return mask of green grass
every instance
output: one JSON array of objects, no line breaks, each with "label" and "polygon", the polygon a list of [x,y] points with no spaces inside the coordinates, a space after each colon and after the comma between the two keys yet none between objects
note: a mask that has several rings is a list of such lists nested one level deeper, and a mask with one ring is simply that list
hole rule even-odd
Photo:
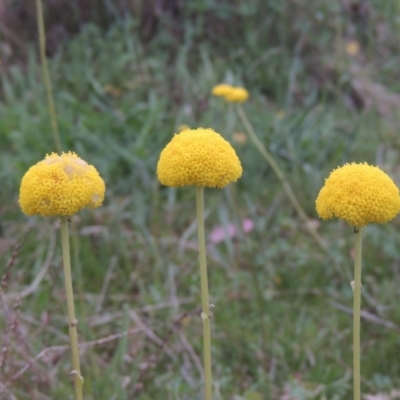
[{"label": "green grass", "polygon": [[[193,188],[171,189],[159,186],[155,172],[159,154],[179,125],[212,127],[233,142],[245,172],[234,188],[236,206],[228,190],[205,190],[206,232],[243,217],[255,221],[254,231],[242,237],[208,246],[210,293],[215,308],[212,327],[215,399],[249,400],[266,399],[351,399],[351,316],[346,310],[352,307],[352,228],[339,221],[319,222],[319,231],[330,247],[329,254],[319,248],[297,217],[276,177],[249,141],[242,144],[232,141],[232,133],[245,131],[235,114],[209,93],[213,85],[223,80],[247,86],[252,97],[243,106],[257,133],[284,170],[307,215],[317,222],[314,201],[326,175],[336,166],[352,161],[378,163],[399,182],[399,142],[396,135],[396,118],[383,117],[374,110],[349,108],[351,91],[345,79],[351,61],[339,62],[328,48],[335,39],[335,23],[344,29],[350,17],[324,2],[314,7],[295,9],[300,21],[290,28],[289,2],[253,2],[249,11],[208,3],[194,22],[192,8],[184,23],[182,43],[168,31],[157,35],[144,46],[136,34],[137,20],[118,22],[106,34],[90,24],[53,57],[50,64],[63,148],[77,153],[97,168],[108,186],[103,207],[74,216],[71,225],[72,258],[80,343],[102,339],[137,328],[137,332],[81,350],[85,399],[201,399],[201,370],[202,338],[194,195]],[[23,216],[18,205],[19,182],[27,169],[54,149],[39,66],[33,49],[25,66],[12,66],[1,76],[0,131],[0,263],[3,276],[10,272],[1,302],[1,342],[8,350],[0,381],[17,399],[44,398],[72,399],[69,351],[51,352],[10,383],[10,379],[46,347],[69,345],[62,271],[58,220]],[[400,386],[400,364],[397,356],[399,321],[399,220],[382,226],[370,226],[365,230],[362,309],[378,319],[362,319],[362,384],[364,393],[387,392]],[[380,58],[372,35],[363,38],[373,78],[397,89],[396,55]],[[233,43],[206,30],[203,24],[212,4],[214,19],[243,19]],[[321,68],[324,83],[316,82],[311,57],[319,68],[335,60],[337,77],[333,79]],[[302,52],[296,53],[296,35],[303,30],[307,40]],[[35,291],[25,291],[39,273],[47,270]],[[389,25],[391,8],[378,10]],[[268,17],[256,27],[254,22],[260,12]],[[323,12],[326,26],[312,13]],[[386,74],[373,72],[383,63]],[[280,14],[284,22],[273,23]]]}]

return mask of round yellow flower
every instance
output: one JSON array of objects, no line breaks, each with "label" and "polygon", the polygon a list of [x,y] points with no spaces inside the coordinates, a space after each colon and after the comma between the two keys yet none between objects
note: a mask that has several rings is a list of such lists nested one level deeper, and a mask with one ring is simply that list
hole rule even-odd
[{"label": "round yellow flower", "polygon": [[219,134],[211,129],[198,128],[193,130],[189,129],[175,135],[161,153],[157,168],[157,174],[161,183],[167,186],[179,187],[189,185],[221,188],[232,182],[237,180],[242,174],[242,167],[240,161],[231,145]]},{"label": "round yellow flower", "polygon": [[234,88],[230,85],[226,84],[219,84],[215,86],[214,86],[212,90],[212,94],[215,96],[225,96]]},{"label": "round yellow flower", "polygon": [[88,164],[72,152],[68,152],[61,155],[54,153],[46,156],[45,159],[30,168],[23,177],[20,188],[19,201],[22,211],[28,215],[33,215],[37,214],[45,216],[69,216],[74,214],[86,207],[95,208],[101,205],[104,198],[105,190],[105,183],[98,173],[94,166]]},{"label": "round yellow flower", "polygon": [[331,172],[330,176],[325,180],[325,184],[320,191],[316,201],[316,210],[320,217],[324,219],[329,219],[335,216],[344,220],[356,227],[362,227],[370,223],[385,223],[393,219],[400,211],[400,200],[399,189],[389,176],[376,166],[371,166],[366,163],[350,163],[338,168]]},{"label": "round yellow flower", "polygon": [[248,91],[245,89],[241,87],[233,87],[230,91],[225,94],[225,99],[229,102],[235,102],[240,103],[244,102],[248,99],[249,95]]}]

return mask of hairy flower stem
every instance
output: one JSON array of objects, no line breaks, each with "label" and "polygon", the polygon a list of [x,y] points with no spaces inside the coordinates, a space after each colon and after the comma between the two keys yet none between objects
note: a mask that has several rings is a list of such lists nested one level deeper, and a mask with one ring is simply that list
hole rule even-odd
[{"label": "hairy flower stem", "polygon": [[270,166],[280,181],[287,196],[292,205],[303,222],[306,228],[322,249],[326,250],[327,248],[326,244],[319,235],[315,228],[310,225],[308,216],[307,216],[299,202],[283,172],[275,160],[259,139],[255,132],[242,107],[238,103],[237,108],[237,112],[241,121],[243,124],[249,136],[253,143]]},{"label": "hairy flower stem", "polygon": [[75,315],[73,292],[71,271],[70,252],[68,222],[66,217],[61,217],[61,227],[62,249],[65,286],[65,290],[67,303],[69,326],[69,332],[71,344],[72,358],[72,365],[73,369],[70,375],[73,376],[75,388],[75,400],[83,400],[83,378],[81,374],[80,368],[78,347],[77,324],[78,322]]},{"label": "hairy flower stem", "polygon": [[360,377],[360,323],[361,301],[361,273],[362,265],[361,267],[362,253],[362,228],[358,228],[356,232],[355,253],[354,279],[353,288],[353,364],[353,380],[354,400],[361,400]]},{"label": "hairy flower stem", "polygon": [[210,310],[208,286],[205,239],[204,224],[204,188],[202,187],[196,186],[196,205],[197,215],[198,235],[199,259],[201,282],[201,289],[202,311],[201,316],[203,324],[203,340],[204,362],[204,400],[212,400],[212,379],[211,356],[211,341]]},{"label": "hairy flower stem", "polygon": [[45,84],[46,91],[49,111],[51,123],[52,132],[55,145],[57,152],[61,154],[61,143],[59,135],[56,113],[52,92],[51,82],[48,67],[46,55],[46,43],[44,22],[43,13],[43,9],[42,0],[36,0],[37,18],[39,37],[40,56],[41,62],[43,79]]}]

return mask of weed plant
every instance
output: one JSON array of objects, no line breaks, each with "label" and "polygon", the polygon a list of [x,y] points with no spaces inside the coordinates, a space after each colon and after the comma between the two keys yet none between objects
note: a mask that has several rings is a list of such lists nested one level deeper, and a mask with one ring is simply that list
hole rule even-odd
[{"label": "weed plant", "polygon": [[[213,309],[213,374],[215,399],[253,400],[264,399],[347,399],[351,397],[351,367],[352,247],[351,228],[339,221],[320,224],[315,213],[315,199],[325,177],[335,167],[349,161],[379,164],[399,183],[399,147],[396,113],[389,115],[353,102],[349,56],[335,49],[335,40],[344,37],[351,16],[326,1],[309,8],[299,1],[295,27],[286,2],[253,2],[240,28],[241,38],[217,39],[188,17],[183,23],[183,40],[167,33],[157,34],[144,46],[136,32],[138,20],[122,20],[104,33],[91,24],[55,54],[49,63],[63,148],[76,152],[96,166],[108,186],[103,208],[74,215],[71,244],[82,369],[86,399],[199,399],[202,385],[200,300],[193,190],[160,187],[155,170],[160,153],[181,124],[219,129],[223,123],[210,88],[222,81],[245,85],[251,97],[243,106],[260,139],[279,162],[303,207],[333,251],[330,259],[309,235],[289,203],[276,176],[248,140],[235,140],[245,129],[237,119],[226,134],[243,164],[243,176],[235,187],[236,206],[228,202],[224,191],[206,190],[205,231],[248,217],[255,223],[252,231],[214,243],[207,238],[210,292]],[[57,240],[59,227],[55,219],[27,218],[20,212],[17,200],[20,180],[26,170],[53,149],[44,88],[36,51],[30,48],[25,65],[12,65],[1,75],[0,130],[0,260],[2,283],[0,294],[1,369],[0,392],[7,398],[71,398],[68,334],[65,328],[65,294],[62,290],[62,261]],[[400,365],[396,351],[400,329],[399,284],[399,219],[388,225],[369,227],[365,234],[362,304],[362,393],[383,393],[400,387]],[[390,53],[391,40],[380,45],[368,29],[359,40],[370,67],[369,76],[396,90],[398,55]],[[388,28],[395,30],[388,11],[371,2]],[[220,18],[231,18],[232,9],[217,6]],[[257,13],[267,18],[254,26]],[[272,22],[281,16],[279,30]],[[206,19],[207,11],[197,10]],[[301,30],[304,42],[297,41]]]}]

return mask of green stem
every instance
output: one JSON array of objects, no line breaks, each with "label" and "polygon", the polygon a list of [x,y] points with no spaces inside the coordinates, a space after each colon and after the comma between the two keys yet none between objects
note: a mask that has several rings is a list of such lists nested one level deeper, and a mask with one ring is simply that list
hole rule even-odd
[{"label": "green stem", "polygon": [[39,38],[40,56],[42,68],[42,73],[46,91],[49,111],[51,123],[52,132],[55,145],[57,152],[60,153],[61,151],[61,144],[59,134],[56,114],[54,102],[52,94],[52,90],[46,55],[45,31],[43,13],[43,9],[42,0],[36,0],[37,16]]},{"label": "green stem", "polygon": [[353,302],[353,378],[354,400],[361,400],[360,379],[360,323],[361,301],[361,272],[362,266],[361,262],[362,258],[362,228],[359,228],[356,233],[355,252],[355,261],[354,274],[353,293],[354,297]]},{"label": "green stem", "polygon": [[61,227],[62,249],[65,286],[65,290],[67,303],[69,326],[69,332],[71,344],[72,358],[72,363],[73,369],[70,375],[73,376],[75,387],[75,396],[76,400],[83,400],[83,378],[80,369],[78,345],[77,325],[78,323],[75,314],[73,292],[71,271],[70,252],[68,225],[67,217],[61,217]]},{"label": "green stem", "polygon": [[204,376],[205,380],[204,385],[204,400],[212,400],[212,380],[211,357],[211,342],[210,311],[208,284],[205,241],[204,222],[204,187],[196,187],[196,205],[197,215],[198,235],[199,257],[201,284],[201,289],[202,311],[201,316],[203,324],[204,366]]},{"label": "green stem", "polygon": [[237,104],[237,111],[240,119],[253,143],[270,166],[282,184],[286,194],[297,213],[303,222],[306,228],[320,246],[322,248],[326,251],[327,247],[326,244],[319,235],[315,228],[311,225],[308,217],[301,206],[282,170],[269,152],[262,143],[256,134],[241,105]]}]

